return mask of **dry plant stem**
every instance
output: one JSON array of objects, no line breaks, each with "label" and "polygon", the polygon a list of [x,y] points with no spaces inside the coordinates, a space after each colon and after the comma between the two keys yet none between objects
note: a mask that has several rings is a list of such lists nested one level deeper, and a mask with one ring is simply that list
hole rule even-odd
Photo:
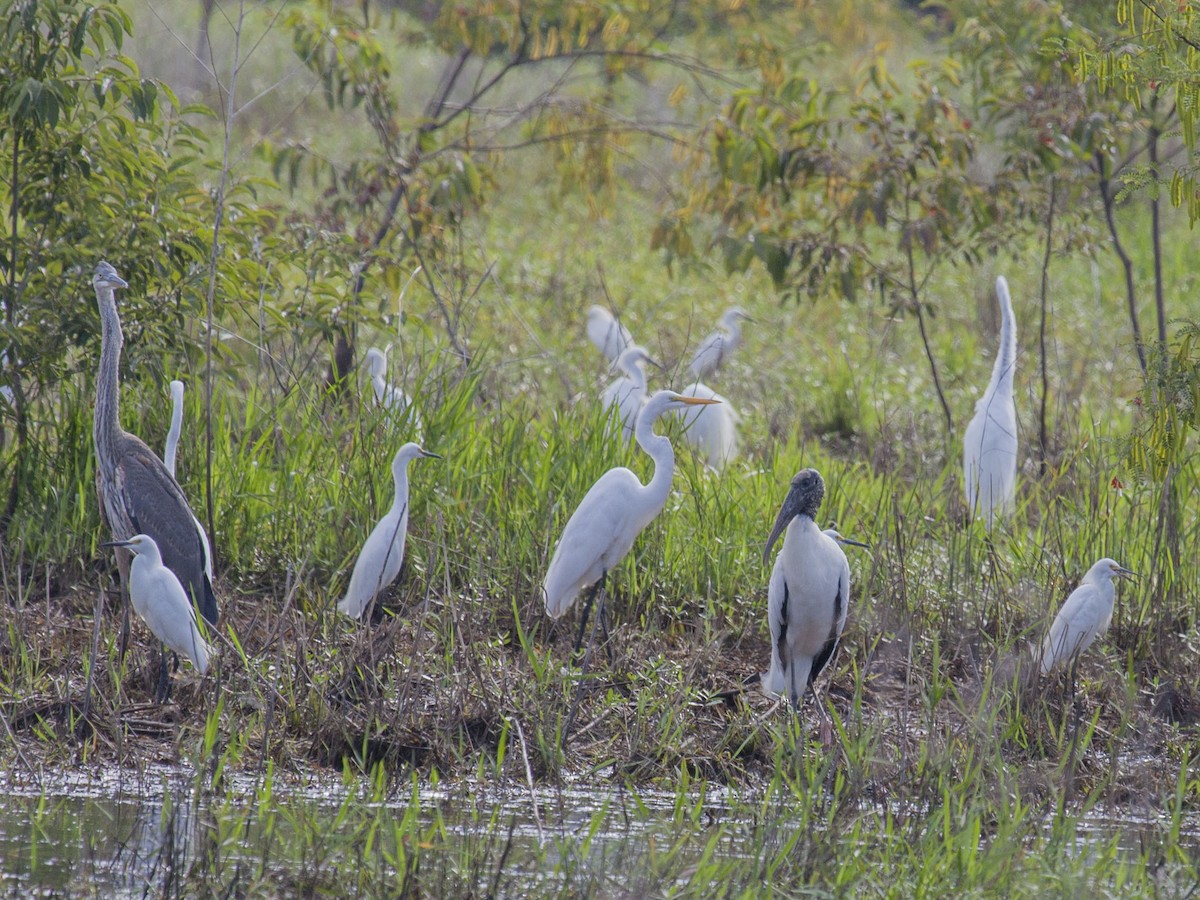
[{"label": "dry plant stem", "polygon": [[540,811],[525,736],[520,721],[515,717],[509,717],[517,732],[521,749],[526,779],[526,783],[529,790],[532,811],[540,845],[545,844],[545,837],[541,820]]},{"label": "dry plant stem", "polygon": [[[205,375],[205,484],[206,526],[211,539],[213,572],[218,570],[218,559],[213,496],[213,463],[214,441],[212,422],[213,358],[213,339],[215,324],[214,305],[220,245],[220,232],[223,221],[230,162],[238,76],[242,65],[240,50],[242,33],[245,20],[245,0],[239,4],[237,24],[234,30],[234,48],[230,68],[230,80],[225,95],[223,123],[224,135],[221,170],[216,194],[209,262],[209,276],[206,298]],[[223,89],[218,78],[218,90]]]},{"label": "dry plant stem", "polygon": [[908,289],[912,305],[916,313],[923,346],[930,368],[936,392],[943,411],[947,427],[947,440],[954,433],[953,418],[940,380],[936,360],[930,344],[922,305],[919,298],[915,275],[915,264],[911,240],[906,247],[908,270]]},{"label": "dry plant stem", "polygon": [[1107,226],[1112,239],[1113,247],[1123,267],[1128,307],[1135,348],[1143,375],[1147,374],[1148,368],[1138,317],[1132,261],[1121,242],[1114,218],[1114,199],[1111,195],[1110,186],[1110,179],[1105,158],[1101,152],[1097,150],[1095,157],[1099,188],[1104,209]]},{"label": "dry plant stem", "polygon": [[1039,475],[1044,478],[1048,470],[1048,457],[1047,408],[1049,388],[1046,342],[1048,297],[1048,273],[1052,247],[1053,227],[1057,186],[1057,179],[1052,176],[1050,182],[1050,193],[1047,212],[1045,249],[1041,273],[1041,285],[1039,339],[1042,387],[1039,414]]},{"label": "dry plant stem", "polygon": [[104,616],[104,589],[96,591],[96,607],[92,617],[91,642],[91,655],[88,661],[88,680],[84,689],[82,718],[86,719],[91,713],[91,691],[96,682],[96,654],[100,653],[100,623]]}]

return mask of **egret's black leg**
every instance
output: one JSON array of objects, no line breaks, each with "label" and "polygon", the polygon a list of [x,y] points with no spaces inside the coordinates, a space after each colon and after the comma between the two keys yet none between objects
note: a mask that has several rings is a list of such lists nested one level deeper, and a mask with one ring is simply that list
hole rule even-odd
[{"label": "egret's black leg", "polygon": [[604,644],[610,667],[614,664],[614,657],[608,620],[607,603],[607,595],[606,591],[602,591],[600,596],[599,607],[597,611],[604,640]]},{"label": "egret's black leg", "polygon": [[597,594],[601,589],[606,579],[606,572],[604,572],[596,583],[588,593],[582,615],[573,654],[576,658],[579,655],[582,645],[583,638],[592,606]]},{"label": "egret's black leg", "polygon": [[170,689],[168,651],[164,644],[161,648],[161,658],[159,679],[155,694],[156,701],[161,704],[166,702],[169,697]]}]

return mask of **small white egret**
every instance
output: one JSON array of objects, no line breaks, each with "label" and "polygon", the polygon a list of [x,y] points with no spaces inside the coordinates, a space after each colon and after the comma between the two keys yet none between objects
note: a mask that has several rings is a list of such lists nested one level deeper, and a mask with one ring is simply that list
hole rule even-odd
[{"label": "small white egret", "polygon": [[586,330],[588,338],[605,356],[611,363],[615,363],[622,353],[634,344],[630,331],[606,308],[599,305],[593,305],[588,310]]},{"label": "small white egret", "polygon": [[625,374],[615,380],[606,387],[602,395],[602,402],[606,410],[616,407],[619,415],[621,434],[626,441],[633,440],[637,419],[646,401],[647,391],[647,380],[644,368],[646,362],[657,365],[644,348],[634,345],[626,349],[618,358],[614,367]]},{"label": "small white egret", "polygon": [[[173,380],[169,383],[172,400],[172,415],[164,450],[164,464],[172,477],[176,477],[176,467],[177,449],[181,433],[184,393],[185,387],[183,381]],[[204,570],[211,584],[213,578],[212,552],[205,530],[197,517],[192,512],[192,518],[203,546],[204,562]]]},{"label": "small white egret", "polygon": [[1000,343],[990,380],[983,396],[977,401],[974,415],[964,434],[963,454],[964,478],[967,503],[973,517],[982,516],[990,530],[996,517],[1008,512],[1014,504],[1018,445],[1013,386],[1016,360],[1016,330],[1015,319],[1006,279],[1001,275],[996,281],[996,291],[1001,311],[1001,330]]},{"label": "small white egret", "polygon": [[728,400],[698,380],[681,391],[682,395],[713,400],[720,404],[711,407],[689,408],[679,413],[684,423],[683,437],[704,459],[709,467],[718,470],[737,457],[738,441],[737,425],[740,419]]},{"label": "small white egret", "polygon": [[815,469],[805,468],[794,477],[764,549],[764,566],[778,537],[786,530],[783,545],[774,563],[768,589],[768,611],[772,645],[771,667],[762,679],[765,692],[788,697],[793,708],[798,710],[806,689],[811,692],[822,720],[821,740],[828,745],[832,733],[827,714],[816,695],[814,680],[833,658],[846,622],[850,589],[850,568],[837,539],[821,531],[814,522],[825,492],[824,480]]},{"label": "small white egret", "polygon": [[823,534],[836,542],[845,546],[851,546],[870,549],[870,544],[847,538],[834,528],[827,528],[822,531]]},{"label": "small white egret", "polygon": [[[196,614],[177,576],[164,565],[156,541],[144,534],[139,534],[129,539],[106,542],[100,546],[128,549],[134,556],[130,569],[129,591],[133,607],[157,638],[171,650],[188,658],[201,676],[206,674],[212,649],[201,635]],[[165,700],[170,691],[164,654],[158,693],[158,700]]]},{"label": "small white egret", "polygon": [[[398,416],[412,407],[412,400],[403,390],[389,383],[386,378],[387,364],[385,354],[374,346],[366,351],[363,364],[367,370],[378,407]],[[419,415],[414,408],[408,412],[415,431],[419,434],[422,429],[422,423]]]},{"label": "small white egret", "polygon": [[577,648],[581,645],[586,621],[597,592],[601,590],[608,572],[626,556],[637,536],[661,511],[669,495],[675,466],[673,449],[667,437],[654,433],[653,426],[658,417],[668,410],[714,404],[712,400],[685,396],[669,390],[662,390],[653,395],[638,418],[635,433],[638,444],[654,461],[654,475],[644,486],[633,471],[624,467],[615,467],[606,472],[594,483],[567,522],[553,555],[543,583],[546,611],[555,620],[565,613],[583,589],[591,587],[581,621]]},{"label": "small white egret", "polygon": [[1102,558],[1089,569],[1076,589],[1069,595],[1050,628],[1041,647],[1040,671],[1042,675],[1048,674],[1053,667],[1061,662],[1074,664],[1080,654],[1108,629],[1112,618],[1115,594],[1114,579],[1118,577],[1136,577],[1135,573],[1125,568],[1110,558]]},{"label": "small white egret", "polygon": [[441,458],[438,454],[427,451],[413,441],[403,445],[396,453],[391,465],[395,488],[393,504],[372,530],[364,544],[356,561],[345,597],[338,603],[338,610],[354,618],[360,618],[369,605],[399,574],[404,554],[409,510],[408,466],[412,460],[420,458]]},{"label": "small white egret", "polygon": [[741,321],[754,321],[739,307],[733,307],[726,311],[719,321],[716,329],[706,337],[694,354],[689,366],[690,370],[698,381],[709,375],[721,366],[742,342]]}]

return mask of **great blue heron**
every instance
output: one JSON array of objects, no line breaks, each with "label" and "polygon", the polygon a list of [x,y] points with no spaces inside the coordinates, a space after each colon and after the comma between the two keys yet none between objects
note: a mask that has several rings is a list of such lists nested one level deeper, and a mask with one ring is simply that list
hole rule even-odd
[{"label": "great blue heron", "polygon": [[[121,429],[119,418],[119,393],[118,370],[123,338],[114,290],[128,286],[108,262],[98,263],[93,280],[101,319],[102,333],[94,422],[94,440],[97,463],[97,490],[102,518],[115,541],[124,541],[140,533],[153,538],[165,565],[170,568],[207,622],[215,626],[218,616],[217,602],[207,570],[206,541],[200,537],[202,531],[177,483],[160,460],[141,439]],[[117,557],[123,585],[129,587],[130,549],[118,546]]]},{"label": "great blue heron", "polygon": [[652,431],[656,419],[666,411],[716,402],[708,399],[686,397],[670,390],[662,390],[653,395],[638,415],[635,433],[638,444],[655,462],[654,475],[645,486],[631,470],[622,466],[607,470],[592,486],[568,521],[552,557],[543,585],[546,610],[555,619],[563,615],[583,589],[591,586],[580,625],[577,647],[581,645],[585,626],[595,596],[602,588],[607,574],[629,552],[636,537],[661,511],[669,495],[674,469],[674,455],[669,439]]},{"label": "great blue heron", "polygon": [[1068,597],[1052,624],[1041,646],[1040,670],[1043,675],[1048,674],[1054,666],[1062,662],[1074,664],[1078,656],[1108,629],[1112,618],[1115,594],[1114,579],[1120,577],[1135,577],[1135,574],[1110,558],[1102,558],[1089,569],[1078,586]]},{"label": "great blue heron", "polygon": [[1015,319],[1006,279],[1001,276],[996,279],[996,290],[1001,312],[1000,344],[989,383],[982,397],[977,401],[974,415],[964,433],[963,458],[966,499],[972,516],[982,516],[990,530],[996,517],[1010,510],[1014,502],[1018,447],[1016,415],[1014,401],[1014,380],[1016,357],[1016,330]]},{"label": "great blue heron", "polygon": [[611,363],[615,363],[622,353],[634,343],[629,330],[605,307],[593,304],[588,311],[586,330],[588,338],[605,356]]},{"label": "great blue heron", "polygon": [[355,618],[360,618],[372,600],[397,577],[403,560],[409,511],[408,465],[412,460],[420,458],[442,458],[436,454],[425,450],[418,444],[410,442],[403,445],[394,456],[391,467],[395,488],[393,505],[374,527],[364,544],[356,561],[345,597],[338,604],[339,611]]},{"label": "great blue heron", "polygon": [[822,742],[828,744],[833,735],[827,715],[816,694],[814,681],[835,655],[846,622],[850,590],[850,568],[839,543],[850,543],[845,539],[822,532],[814,522],[825,492],[824,480],[815,469],[805,468],[795,476],[764,548],[764,565],[768,561],[772,547],[786,528],[783,546],[775,560],[768,588],[768,616],[772,641],[770,670],[762,676],[766,692],[787,697],[794,709],[798,709],[806,690],[811,692],[822,720]]},{"label": "great blue heron", "polygon": [[619,417],[621,434],[626,441],[633,439],[638,417],[646,401],[647,393],[647,380],[643,365],[648,362],[658,366],[643,347],[632,345],[622,352],[614,366],[624,374],[606,386],[602,394],[602,403],[606,410],[616,407]]},{"label": "great blue heron", "polygon": [[718,322],[717,328],[705,338],[693,356],[689,366],[690,370],[698,381],[703,379],[722,365],[742,342],[741,320],[754,321],[739,307],[733,307],[726,311]]},{"label": "great blue heron", "polygon": [[683,437],[704,459],[708,466],[718,470],[737,457],[738,449],[738,435],[737,431],[738,415],[726,398],[714,391],[702,382],[698,381],[680,391],[686,396],[715,400],[718,406],[685,409],[680,415],[684,424]]},{"label": "great blue heron", "polygon": [[[129,583],[130,599],[135,610],[158,639],[175,653],[185,655],[202,676],[206,674],[212,650],[201,635],[195,612],[174,572],[164,566],[157,544],[149,535],[139,534],[129,539],[107,542],[101,545],[134,554],[130,570]],[[164,652],[157,698],[165,702],[170,691]]]}]

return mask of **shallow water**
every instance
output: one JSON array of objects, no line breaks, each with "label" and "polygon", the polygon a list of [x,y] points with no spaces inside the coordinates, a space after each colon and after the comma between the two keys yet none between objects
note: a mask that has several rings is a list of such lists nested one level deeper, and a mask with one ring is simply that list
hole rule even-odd
[{"label": "shallow water", "polygon": [[[176,767],[153,766],[143,769],[93,769],[24,778],[10,773],[0,779],[0,884],[6,893],[34,896],[89,894],[112,896],[172,895],[199,859],[208,864],[216,851],[226,873],[242,863],[258,873],[269,856],[275,882],[284,886],[306,878],[315,862],[279,856],[279,848],[304,845],[294,839],[302,829],[335,831],[349,800],[360,810],[384,811],[384,819],[401,820],[416,800],[420,820],[428,825],[436,817],[447,846],[469,841],[488,830],[506,843],[505,869],[532,880],[555,879],[571,865],[569,849],[587,841],[589,864],[620,872],[627,849],[658,836],[668,838],[675,811],[676,795],[657,791],[595,790],[585,787],[564,787],[536,792],[465,786],[448,789],[424,788],[414,794],[402,789],[394,799],[371,803],[337,780],[274,779],[269,810],[261,807],[261,782],[243,777],[228,778],[220,801],[197,796],[191,772]],[[259,818],[236,843],[220,841],[228,821],[257,814]],[[730,812],[720,792],[703,802],[703,815],[716,822]],[[379,874],[394,877],[394,867]]]},{"label": "shallow water", "polygon": [[[754,800],[714,788],[681,807],[676,793],[571,785],[536,790],[460,784],[448,787],[402,785],[383,799],[371,799],[367,779],[276,777],[268,784],[241,775],[226,778],[219,796],[202,795],[190,770],[163,765],[137,769],[91,769],[25,778],[12,772],[0,777],[0,886],[5,894],[28,896],[90,895],[112,897],[191,895],[195,893],[322,893],[329,892],[393,894],[405,880],[404,846],[418,833],[423,854],[419,886],[428,894],[439,889],[505,894],[574,892],[632,894],[661,889],[647,860],[685,835],[673,871],[677,876],[707,852],[750,861],[744,871],[753,873],[765,847]],[[1099,810],[1074,823],[1074,850],[1087,857],[1089,844],[1117,837],[1132,856],[1145,851],[1170,826],[1164,817]],[[771,845],[800,824],[780,820],[775,809],[765,841]],[[387,827],[415,816],[417,825],[384,849]],[[1181,828],[1184,845],[1200,844],[1200,821],[1189,818]]]}]

